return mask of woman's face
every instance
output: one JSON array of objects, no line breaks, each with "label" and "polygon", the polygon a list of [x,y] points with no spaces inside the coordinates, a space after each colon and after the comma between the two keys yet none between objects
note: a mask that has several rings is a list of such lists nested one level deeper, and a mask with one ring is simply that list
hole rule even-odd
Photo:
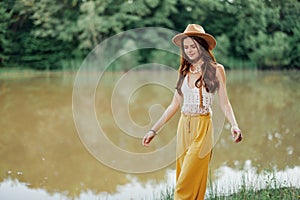
[{"label": "woman's face", "polygon": [[183,42],[183,46],[184,52],[191,61],[195,61],[199,59],[200,54],[198,50],[199,48],[200,50],[199,44],[192,39],[193,38],[187,37]]}]

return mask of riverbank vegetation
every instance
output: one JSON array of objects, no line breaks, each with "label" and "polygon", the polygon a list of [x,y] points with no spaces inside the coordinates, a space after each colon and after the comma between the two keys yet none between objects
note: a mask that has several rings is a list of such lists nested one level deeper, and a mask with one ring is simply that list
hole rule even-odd
[{"label": "riverbank vegetation", "polygon": [[[270,186],[266,186],[265,188],[261,189],[257,189],[254,187],[248,187],[245,182],[243,184],[238,191],[235,191],[231,194],[226,195],[222,194],[219,194],[211,188],[209,188],[207,192],[208,194],[206,199],[209,200],[264,200],[295,200],[300,199],[300,188],[298,188],[291,186],[290,187],[284,186],[276,185],[272,187]],[[173,200],[174,190],[174,188],[166,188],[165,191],[162,191],[158,200]]]},{"label": "riverbank vegetation", "polygon": [[[103,40],[123,31],[135,28],[146,27],[163,27],[182,32],[188,23],[197,23],[203,25],[207,32],[215,36],[219,44],[214,52],[219,62],[223,63],[228,68],[291,69],[300,69],[300,24],[298,18],[300,11],[300,2],[296,0],[281,1],[277,0],[218,0],[214,1],[206,0],[193,1],[171,0],[145,0],[141,1],[129,0],[43,0],[1,0],[0,5],[0,67],[27,67],[42,70],[63,69],[76,69],[92,49]],[[150,62],[157,55],[140,52],[137,60],[139,64]],[[172,59],[172,54],[163,59]],[[178,68],[176,64],[171,67]]]},{"label": "riverbank vegetation", "polygon": [[[229,195],[219,195],[215,194],[206,198],[208,200],[261,200],[295,200],[300,199],[300,190],[299,188],[291,187],[284,187],[282,188],[268,188],[264,189],[256,190],[254,188],[247,190],[243,189],[243,188],[239,191],[233,194]],[[159,200],[173,200],[173,189],[168,188],[166,191],[162,192],[160,197]]]},{"label": "riverbank vegetation", "polygon": [[[295,200],[300,199],[300,190],[299,186],[293,181],[281,180],[276,176],[276,172],[272,170],[265,170],[259,175],[242,175],[241,180],[239,180],[234,184],[229,184],[229,179],[227,184],[222,184],[217,181],[215,182],[210,179],[208,185],[206,197],[205,199],[210,200],[274,200]],[[174,191],[174,187],[167,187],[160,195],[159,200],[173,200]],[[239,179],[237,176],[235,179]]]}]

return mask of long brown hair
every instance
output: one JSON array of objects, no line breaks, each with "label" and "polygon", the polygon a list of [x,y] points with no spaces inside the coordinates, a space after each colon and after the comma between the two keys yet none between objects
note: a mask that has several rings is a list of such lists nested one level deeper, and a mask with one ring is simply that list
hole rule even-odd
[{"label": "long brown hair", "polygon": [[[199,78],[195,83],[195,87],[199,88],[203,85],[205,88],[207,92],[214,93],[219,87],[219,82],[216,76],[216,65],[217,63],[215,58],[206,41],[203,39],[199,37],[195,36],[188,36],[193,39],[193,41],[198,43],[200,47],[200,50],[196,44],[196,46],[200,55],[200,57],[201,55],[204,62],[201,67],[202,73],[202,74]],[[182,95],[181,87],[184,79],[192,65],[184,51],[184,47],[183,42],[187,37],[186,37],[181,40],[181,54],[179,72],[179,76],[176,87],[177,92],[181,95]]]}]

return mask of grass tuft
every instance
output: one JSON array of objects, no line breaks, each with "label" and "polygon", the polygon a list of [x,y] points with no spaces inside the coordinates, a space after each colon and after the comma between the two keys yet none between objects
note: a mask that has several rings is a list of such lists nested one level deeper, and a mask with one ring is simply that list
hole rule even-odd
[{"label": "grass tuft", "polygon": [[[258,183],[249,186],[248,181],[244,175],[242,178],[241,185],[235,187],[233,188],[237,188],[229,194],[222,194],[218,193],[218,184],[214,184],[210,178],[207,191],[206,200],[265,200],[300,200],[300,188],[294,187],[295,186],[290,186],[285,182],[282,184],[279,183],[275,176],[274,172],[266,170],[264,178],[264,187],[260,189]],[[172,200],[174,193],[174,188],[167,187],[165,191],[162,191],[159,200]]]}]

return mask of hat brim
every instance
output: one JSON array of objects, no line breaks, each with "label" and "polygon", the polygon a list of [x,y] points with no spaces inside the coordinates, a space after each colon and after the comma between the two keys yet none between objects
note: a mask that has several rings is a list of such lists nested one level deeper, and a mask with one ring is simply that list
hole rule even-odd
[{"label": "hat brim", "polygon": [[175,45],[180,47],[181,45],[181,41],[184,37],[193,36],[197,36],[203,38],[208,44],[210,50],[212,50],[214,49],[216,45],[216,41],[214,37],[212,35],[205,33],[200,33],[196,31],[194,32],[190,31],[192,32],[185,33],[181,33],[176,35],[172,38],[172,41]]}]

